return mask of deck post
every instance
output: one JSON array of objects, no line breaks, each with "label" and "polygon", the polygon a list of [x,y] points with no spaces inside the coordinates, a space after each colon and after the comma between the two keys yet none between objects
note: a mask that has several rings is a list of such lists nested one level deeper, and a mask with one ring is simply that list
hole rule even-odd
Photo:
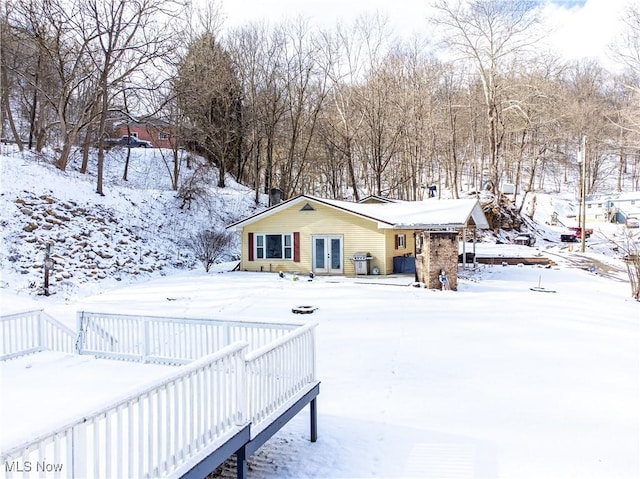
[{"label": "deck post", "polygon": [[245,445],[236,451],[237,473],[237,479],[247,479],[248,472],[247,467],[246,454],[246,450]]},{"label": "deck post", "polygon": [[310,403],[310,442],[317,442],[317,403],[316,405],[317,398],[313,398]]}]

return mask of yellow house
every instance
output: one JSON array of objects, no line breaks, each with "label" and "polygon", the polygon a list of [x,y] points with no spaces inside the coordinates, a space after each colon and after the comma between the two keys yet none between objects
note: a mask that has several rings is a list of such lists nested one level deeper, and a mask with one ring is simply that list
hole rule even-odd
[{"label": "yellow house", "polygon": [[414,232],[418,231],[459,229],[465,233],[470,228],[488,228],[487,221],[477,200],[432,200],[411,202],[394,201],[378,203],[357,203],[300,195],[228,226],[227,229],[241,232],[241,257],[240,270],[249,271],[283,272],[309,274],[355,275],[357,262],[353,257],[360,253],[367,253],[367,271],[384,275],[394,273],[394,257],[415,256]]}]

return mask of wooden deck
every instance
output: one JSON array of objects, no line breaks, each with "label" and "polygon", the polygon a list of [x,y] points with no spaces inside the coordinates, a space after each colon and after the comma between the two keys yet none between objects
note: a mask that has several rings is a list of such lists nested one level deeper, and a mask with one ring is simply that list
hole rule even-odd
[{"label": "wooden deck", "polygon": [[[234,453],[238,458],[238,478],[245,479],[247,474],[246,459],[307,405],[310,405],[311,442],[315,442],[317,435],[316,398],[319,392],[315,361],[315,324],[305,323],[247,322],[200,318],[174,318],[78,312],[78,334],[63,328],[40,310],[0,317],[0,360],[10,361],[23,355],[60,348],[65,354],[87,355],[112,360],[175,366],[169,374],[88,414],[79,414],[54,430],[5,446],[0,453],[0,461],[11,466],[6,472],[6,477],[40,477],[36,465],[54,464],[59,468],[57,477],[74,478],[169,477],[205,478]],[[68,352],[71,343],[76,352]]]},{"label": "wooden deck", "polygon": [[530,265],[555,266],[558,265],[549,258],[543,256],[531,257],[504,257],[500,256],[490,257],[476,257],[476,262],[481,264],[498,265],[505,263],[509,265],[519,265],[517,264]]}]

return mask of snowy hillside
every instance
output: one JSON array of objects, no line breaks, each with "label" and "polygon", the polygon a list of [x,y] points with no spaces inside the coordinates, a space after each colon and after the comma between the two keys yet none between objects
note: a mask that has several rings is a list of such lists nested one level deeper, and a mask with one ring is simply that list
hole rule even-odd
[{"label": "snowy hillside", "polygon": [[[158,150],[132,149],[127,182],[122,180],[125,159],[124,150],[114,150],[107,155],[105,171],[104,196],[96,194],[95,165],[90,165],[91,175],[78,173],[79,159],[71,164],[67,172],[62,172],[43,160],[29,154],[21,155],[16,152],[0,156],[0,223],[2,227],[2,247],[0,251],[0,268],[2,272],[2,287],[14,291],[27,291],[35,293],[43,287],[42,267],[47,243],[55,263],[52,275],[52,291],[70,296],[80,292],[88,293],[114,281],[129,281],[137,277],[164,274],[171,269],[193,268],[199,266],[187,244],[195,231],[227,224],[245,215],[254,208],[254,193],[228,179],[229,188],[213,189],[209,201],[193,202],[191,209],[180,208],[182,201],[170,187],[169,175]],[[181,174],[185,175],[192,173],[185,168]]]}]

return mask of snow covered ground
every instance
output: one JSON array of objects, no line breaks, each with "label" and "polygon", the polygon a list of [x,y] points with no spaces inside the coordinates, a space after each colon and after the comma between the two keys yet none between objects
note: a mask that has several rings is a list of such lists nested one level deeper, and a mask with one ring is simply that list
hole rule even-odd
[{"label": "snow covered ground", "polygon": [[[319,309],[304,319],[318,322],[318,377],[322,382],[319,400],[319,441],[308,443],[308,415],[300,414],[251,459],[250,478],[477,477],[498,478],[636,478],[639,474],[640,333],[638,303],[629,298],[628,284],[576,269],[556,268],[484,266],[462,281],[458,292],[443,292],[411,287],[411,277],[324,278],[292,280],[265,273],[226,272],[178,274],[112,290],[68,304],[61,302],[45,306],[59,319],[72,325],[77,309],[203,317],[301,319],[290,311],[295,305],[313,305]],[[34,307],[24,297],[3,295],[3,303],[12,309]],[[117,378],[118,368],[103,372],[105,397],[109,396],[109,383]],[[67,407],[85,408],[83,397],[68,398]],[[539,293],[528,289],[539,284],[556,293]],[[2,373],[3,388],[11,386],[14,376]],[[219,474],[233,478],[231,465]],[[17,414],[27,417],[32,413],[26,407]]]},{"label": "snow covered ground", "polygon": [[[257,478],[537,478],[640,478],[640,307],[632,298],[623,265],[609,240],[624,233],[619,225],[600,225],[587,243],[586,254],[577,253],[577,245],[558,242],[562,227],[545,224],[554,210],[563,218],[575,213],[575,201],[558,195],[537,194],[536,213],[530,228],[538,237],[535,248],[479,242],[478,254],[547,255],[559,265],[551,268],[523,266],[481,266],[476,270],[462,270],[458,291],[435,291],[411,286],[414,277],[300,277],[297,281],[266,273],[229,272],[230,264],[220,264],[208,275],[186,253],[180,233],[252,212],[253,192],[237,185],[218,193],[215,204],[201,204],[191,211],[181,211],[174,193],[166,189],[156,152],[136,151],[129,182],[120,181],[122,158],[112,156],[108,162],[106,197],[95,196],[93,184],[73,169],[65,175],[31,157],[0,155],[2,246],[0,250],[0,306],[2,314],[39,307],[74,329],[78,310],[233,319],[301,319],[318,322],[319,442],[308,442],[308,415],[300,414],[250,459],[250,477]],[[0,365],[0,443],[7,444],[19,439],[7,432],[23,423],[42,430],[67,418],[70,411],[85,412],[155,375],[137,371],[132,364],[102,362],[91,379],[68,357],[36,364],[36,359]],[[43,245],[53,239],[52,252],[58,255],[51,297],[38,296]],[[319,309],[308,316],[293,315],[291,307],[311,304]],[[53,381],[55,363],[63,366],[65,381]],[[75,384],[92,385],[89,393],[70,394]],[[224,478],[235,477],[232,463],[217,473]],[[29,382],[26,368],[49,378]],[[46,414],[37,410],[36,399],[53,408]],[[33,221],[39,227],[29,232],[22,228]],[[539,285],[552,292],[534,292],[530,288]],[[516,235],[507,232],[498,237],[503,242]]]},{"label": "snow covered ground", "polygon": [[[25,356],[10,361],[0,362],[0,377],[2,381],[2,395],[0,399],[0,450],[4,450],[23,442],[27,442],[42,434],[50,433],[54,428],[63,426],[79,417],[101,409],[114,399],[123,398],[147,384],[159,379],[176,370],[170,366],[103,360],[91,356],[66,354],[59,352],[48,351],[37,354]],[[0,472],[5,468],[0,464]]]}]

